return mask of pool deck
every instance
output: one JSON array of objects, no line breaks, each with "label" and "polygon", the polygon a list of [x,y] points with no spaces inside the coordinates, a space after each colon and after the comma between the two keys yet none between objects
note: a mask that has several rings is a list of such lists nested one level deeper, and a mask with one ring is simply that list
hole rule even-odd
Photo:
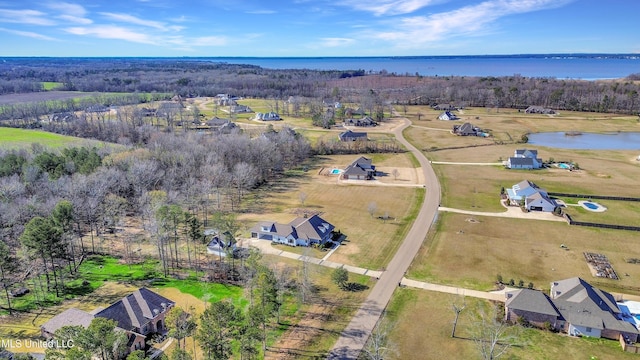
[{"label": "pool deck", "polygon": [[[582,200],[577,203],[585,209],[592,212],[603,212],[607,210],[607,208],[598,203],[591,201],[586,201]],[[588,203],[593,204],[597,206],[595,209],[590,207],[585,204]]]}]

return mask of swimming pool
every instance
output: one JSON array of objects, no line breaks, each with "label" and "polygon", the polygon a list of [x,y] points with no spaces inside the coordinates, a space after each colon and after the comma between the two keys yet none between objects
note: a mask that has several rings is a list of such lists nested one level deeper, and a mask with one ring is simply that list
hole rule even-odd
[{"label": "swimming pool", "polygon": [[331,174],[335,175],[338,174],[339,174],[343,171],[340,169],[332,169],[331,172]]},{"label": "swimming pool", "polygon": [[592,210],[595,210],[599,208],[600,206],[597,204],[589,202],[584,202],[583,205]]},{"label": "swimming pool", "polygon": [[565,169],[569,169],[572,167],[568,164],[564,163],[560,163],[557,166],[560,168]]}]

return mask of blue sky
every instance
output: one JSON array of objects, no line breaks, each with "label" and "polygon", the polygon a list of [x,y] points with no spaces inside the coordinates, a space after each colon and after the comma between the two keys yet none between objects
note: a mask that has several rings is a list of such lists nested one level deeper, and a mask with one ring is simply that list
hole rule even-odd
[{"label": "blue sky", "polygon": [[640,11],[640,0],[329,0],[282,0],[276,1],[254,0],[92,0],[72,1],[38,0],[0,0],[0,56],[247,56],[270,57],[303,56],[399,56],[564,53],[640,53],[640,21],[636,18]]}]

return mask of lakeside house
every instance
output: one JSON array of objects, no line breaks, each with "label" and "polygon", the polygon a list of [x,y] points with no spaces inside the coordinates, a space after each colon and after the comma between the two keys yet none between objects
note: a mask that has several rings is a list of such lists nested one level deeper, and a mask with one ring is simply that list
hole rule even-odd
[{"label": "lakeside house", "polygon": [[552,282],[549,295],[537,290],[523,289],[512,291],[506,293],[505,314],[505,320],[514,323],[524,321],[529,324],[541,328],[548,328],[565,333],[572,336],[585,336],[618,340],[622,343],[629,344],[637,342],[640,333],[633,323],[625,320],[626,318],[611,294],[595,287],[579,277],[566,279]]},{"label": "lakeside house", "polygon": [[543,167],[543,162],[541,158],[538,158],[538,154],[537,150],[516,149],[513,156],[508,159],[506,163],[506,167],[510,169],[539,169]]},{"label": "lakeside house", "polygon": [[88,327],[94,318],[100,317],[116,321],[116,331],[124,331],[128,339],[127,347],[130,352],[146,348],[149,337],[157,333],[162,333],[166,332],[165,318],[166,314],[176,303],[146,288],[142,287],[104,309],[97,309],[91,313],[75,308],[68,309],[52,318],[41,326],[41,335],[46,339],[51,339],[55,337],[55,332],[64,326],[77,326]]},{"label": "lakeside house", "polygon": [[334,226],[316,214],[310,217],[299,217],[286,224],[274,222],[260,222],[250,230],[252,238],[269,240],[275,243],[285,244],[291,246],[310,246],[315,244],[322,245],[331,239]]}]

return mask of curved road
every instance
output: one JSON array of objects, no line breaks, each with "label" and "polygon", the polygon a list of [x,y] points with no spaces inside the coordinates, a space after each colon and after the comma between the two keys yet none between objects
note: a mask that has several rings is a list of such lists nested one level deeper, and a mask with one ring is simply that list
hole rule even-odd
[{"label": "curved road", "polygon": [[404,118],[404,124],[393,131],[398,141],[411,151],[419,162],[424,174],[426,189],[425,199],[415,221],[401,245],[367,298],[345,329],[329,354],[328,359],[357,359],[393,293],[400,283],[406,271],[413,260],[426,236],[431,225],[435,220],[440,202],[440,185],[435,173],[428,160],[421,151],[409,143],[403,136],[402,131],[410,125],[410,121]]}]

